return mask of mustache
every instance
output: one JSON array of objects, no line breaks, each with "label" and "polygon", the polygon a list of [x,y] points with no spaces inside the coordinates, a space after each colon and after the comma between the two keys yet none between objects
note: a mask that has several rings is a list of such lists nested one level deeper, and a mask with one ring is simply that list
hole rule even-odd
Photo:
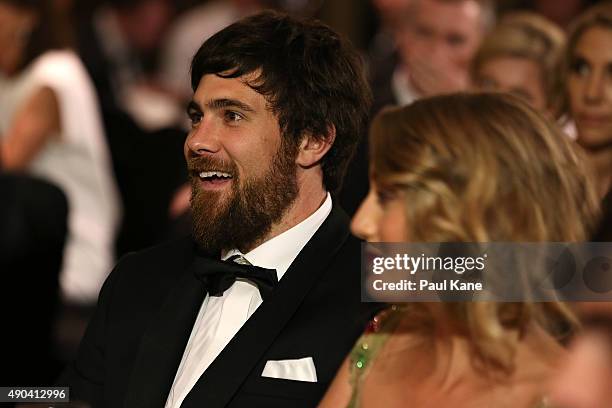
[{"label": "mustache", "polygon": [[198,174],[204,171],[220,171],[235,175],[237,174],[237,169],[235,164],[224,160],[222,160],[208,156],[199,156],[187,159],[187,169],[190,174]]}]

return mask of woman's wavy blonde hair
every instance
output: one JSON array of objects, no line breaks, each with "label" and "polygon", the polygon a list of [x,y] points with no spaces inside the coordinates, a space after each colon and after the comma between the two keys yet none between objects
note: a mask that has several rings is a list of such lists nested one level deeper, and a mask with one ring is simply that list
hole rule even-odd
[{"label": "woman's wavy blonde hair", "polygon": [[[420,100],[406,107],[385,109],[374,118],[371,128],[372,175],[380,191],[404,194],[408,236],[410,242],[585,241],[597,220],[598,201],[580,151],[559,129],[517,97],[495,93],[475,93],[446,95]],[[535,322],[551,332],[556,328],[577,325],[571,310],[561,303],[514,303],[467,302],[445,304],[448,315],[468,333],[475,347],[477,361],[487,363],[506,371],[512,370],[517,338],[507,334],[509,328],[521,333],[527,325]]]},{"label": "woman's wavy blonde hair", "polygon": [[558,99],[557,77],[559,64],[565,43],[565,36],[562,30],[553,23],[538,14],[529,12],[515,12],[505,16],[494,30],[487,35],[472,61],[471,68],[471,77],[477,79],[480,75],[480,71],[485,63],[493,59],[501,57],[514,57],[527,59],[537,64],[546,98],[546,107],[554,112],[558,111],[558,107],[554,105]]}]

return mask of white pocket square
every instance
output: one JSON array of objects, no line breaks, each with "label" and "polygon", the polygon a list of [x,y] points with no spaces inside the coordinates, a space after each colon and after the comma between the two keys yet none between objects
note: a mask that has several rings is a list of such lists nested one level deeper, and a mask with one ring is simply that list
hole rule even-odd
[{"label": "white pocket square", "polygon": [[266,377],[299,381],[310,382],[317,382],[317,376],[313,358],[310,357],[300,359],[282,360],[271,360],[267,361],[262,373],[262,377]]}]

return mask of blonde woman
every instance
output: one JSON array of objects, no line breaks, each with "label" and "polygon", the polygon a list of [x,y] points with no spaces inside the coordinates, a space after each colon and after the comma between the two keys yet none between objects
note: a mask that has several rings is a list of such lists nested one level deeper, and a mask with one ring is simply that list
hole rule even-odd
[{"label": "blonde woman", "polygon": [[555,94],[555,77],[565,41],[564,34],[560,28],[543,17],[534,13],[521,12],[507,15],[496,28],[482,43],[472,63],[471,70],[472,79],[476,87],[482,90],[497,91],[512,93],[526,100],[536,109],[553,113],[558,108],[553,105],[558,99]]},{"label": "blonde woman", "polygon": [[[562,68],[565,101],[564,110],[575,122],[578,132],[577,142],[587,151],[588,162],[596,169],[599,195],[605,195],[603,220],[593,238],[594,241],[612,241],[612,195],[610,191],[612,184],[612,47],[612,3],[608,1],[587,10],[575,20],[571,26]],[[569,408],[596,408],[609,406],[612,400],[612,306],[609,301],[580,305],[580,316],[585,322],[586,329],[573,343],[568,357],[559,372],[555,383],[553,395],[561,406]]]},{"label": "blonde woman", "polygon": [[[596,212],[596,197],[580,158],[571,141],[560,135],[556,128],[518,98],[503,94],[455,94],[422,100],[406,107],[383,111],[374,119],[371,131],[372,171],[383,213],[376,215],[377,235],[384,242],[582,241],[586,238]],[[325,407],[497,407],[527,408],[546,406],[547,383],[565,349],[559,343],[560,327],[575,325],[573,314],[562,303],[513,303],[466,302],[462,303],[408,303],[388,310],[376,318],[346,360],[320,406]]]},{"label": "blonde woman", "polygon": [[597,174],[598,192],[602,196],[609,192],[612,185],[612,46],[612,2],[607,1],[586,11],[571,26],[563,59],[561,73],[561,82],[563,99],[562,112],[574,121],[577,129],[577,142],[587,151],[588,161],[595,169]]}]

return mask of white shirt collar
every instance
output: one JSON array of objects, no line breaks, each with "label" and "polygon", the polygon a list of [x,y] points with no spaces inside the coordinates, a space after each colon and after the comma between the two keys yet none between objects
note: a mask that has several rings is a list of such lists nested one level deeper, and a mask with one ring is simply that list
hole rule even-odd
[{"label": "white shirt collar", "polygon": [[391,85],[392,91],[398,106],[403,106],[408,105],[415,101],[421,97],[411,84],[410,79],[405,70],[401,66],[396,68],[392,76]]},{"label": "white shirt collar", "polygon": [[226,259],[234,255],[239,254],[243,255],[251,264],[265,268],[277,270],[278,279],[280,280],[302,249],[323,223],[331,211],[332,207],[332,201],[331,196],[328,192],[326,198],[323,203],[316,211],[303,221],[281,234],[270,239],[246,254],[242,254],[237,249],[233,249],[224,254],[222,259]]}]

